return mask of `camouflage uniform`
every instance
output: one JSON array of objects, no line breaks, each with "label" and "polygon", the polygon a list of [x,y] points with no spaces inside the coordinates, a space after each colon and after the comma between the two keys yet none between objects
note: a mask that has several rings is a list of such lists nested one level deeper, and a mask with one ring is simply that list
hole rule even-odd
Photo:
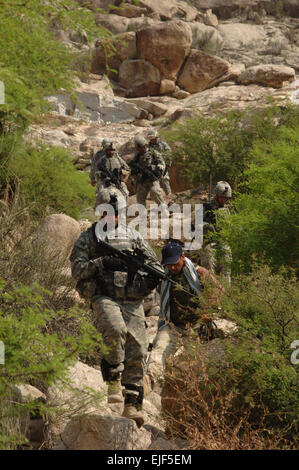
[{"label": "camouflage uniform", "polygon": [[[150,198],[155,201],[158,205],[165,204],[163,193],[161,189],[159,179],[152,181],[151,179],[140,173],[137,174],[136,189],[137,203],[141,204],[145,206],[146,202],[147,195],[150,194]],[[161,154],[156,151],[147,149],[144,151],[137,151],[137,152],[133,160],[139,164],[153,171],[160,168],[162,175],[165,170],[165,163],[163,159]]]},{"label": "camouflage uniform", "polygon": [[204,242],[200,252],[200,264],[211,272],[223,276],[230,286],[231,282],[231,269],[232,255],[230,246],[224,243],[209,241],[209,234],[217,231],[217,214],[220,210],[225,216],[230,214],[229,208],[226,206],[224,207],[219,204],[216,197],[209,203],[204,203],[203,208],[204,234]]},{"label": "camouflage uniform", "polygon": [[[113,155],[109,155],[105,152],[97,162],[96,167],[94,174],[95,178],[97,181],[97,190],[95,207],[103,203],[107,203],[109,200],[111,195],[115,195],[117,198],[122,197],[127,198],[129,194],[126,184],[121,180],[122,172],[124,171],[129,173],[130,169],[123,159],[119,155],[116,151]],[[103,170],[107,170],[115,175],[120,182],[121,190],[115,186],[107,176],[104,171],[101,171],[101,167]]]},{"label": "camouflage uniform", "polygon": [[[77,289],[82,297],[88,298],[91,303],[95,325],[103,337],[105,343],[110,349],[102,362],[102,368],[105,372],[105,381],[116,380],[122,375],[122,383],[125,387],[125,400],[138,400],[142,404],[142,384],[145,367],[145,361],[148,348],[148,343],[143,305],[143,300],[153,288],[146,284],[146,274],[141,275],[145,282],[139,282],[140,274],[134,277],[134,281],[128,281],[128,272],[106,270],[102,263],[102,257],[111,255],[106,248],[100,245],[97,237],[102,238],[97,233],[97,223],[87,230],[83,232],[75,244],[70,257],[73,277],[77,280]],[[138,232],[128,228],[128,237],[123,239],[117,238],[107,230],[104,240],[119,249],[133,250],[139,247],[146,256],[148,261],[156,267],[161,267],[154,252]]]},{"label": "camouflage uniform", "polygon": [[[165,170],[162,178],[161,179],[160,184],[166,195],[172,194],[171,193],[170,180],[169,171],[168,171],[171,164],[170,158],[164,157],[165,161]],[[164,154],[168,152],[172,152],[170,146],[159,138],[156,143],[153,143],[149,142],[148,147],[151,150],[155,150],[162,154]]]}]

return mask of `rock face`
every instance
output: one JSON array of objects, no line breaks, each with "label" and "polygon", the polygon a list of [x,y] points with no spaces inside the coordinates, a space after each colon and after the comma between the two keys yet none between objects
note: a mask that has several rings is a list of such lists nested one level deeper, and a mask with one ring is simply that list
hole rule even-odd
[{"label": "rock face", "polygon": [[79,223],[74,219],[64,214],[53,214],[47,217],[46,217],[43,223],[38,229],[35,234],[35,241],[43,246],[50,256],[54,255],[54,254],[62,258],[67,258],[69,255],[75,242],[81,233]]},{"label": "rock face", "polygon": [[164,20],[170,20],[174,18],[183,18],[187,21],[193,21],[197,17],[198,13],[197,9],[185,2],[174,0],[139,0],[139,5],[145,7],[149,13],[157,15],[158,18]]},{"label": "rock face", "polygon": [[127,90],[126,95],[129,97],[134,97],[152,95],[156,95],[159,93],[160,85],[160,71],[147,60],[139,59],[137,60],[125,60],[121,65],[119,69],[119,84]]},{"label": "rock face", "polygon": [[253,84],[257,84],[269,87],[277,88],[281,88],[286,82],[290,82],[295,80],[295,70],[287,66],[268,64],[251,67],[244,71],[239,77],[239,83],[246,85]]},{"label": "rock face", "polygon": [[266,40],[266,34],[264,29],[262,25],[257,25],[238,23],[232,23],[227,24],[222,24],[218,26],[218,30],[224,40],[224,43],[227,48],[236,49],[240,48],[240,45],[250,47],[254,47],[254,43],[258,44]]},{"label": "rock face", "polygon": [[180,21],[170,21],[166,23],[160,23],[151,27],[143,29],[137,32],[137,50],[139,58],[147,60],[159,70],[163,79],[175,80],[177,75],[186,56],[188,55],[192,41],[192,36],[190,28],[187,24]]},{"label": "rock face", "polygon": [[[48,100],[51,104],[54,112],[62,116],[73,116],[78,119],[83,119],[98,123],[112,123],[131,122],[145,117],[142,111],[132,104],[128,103],[117,97],[106,94],[99,94],[95,92],[82,91],[78,91],[77,96],[77,100],[75,103],[68,94],[59,94],[49,97]],[[157,82],[156,89],[151,84],[150,80],[148,80],[149,88],[153,90],[159,89],[161,79],[157,78],[156,81]],[[137,91],[146,90],[146,87],[135,81]],[[121,67],[122,72],[125,69],[126,63],[131,61],[124,61]],[[130,83],[130,75],[123,82]],[[146,75],[144,72],[141,76],[145,79]],[[159,73],[157,70],[156,74],[159,78]],[[133,77],[131,79],[134,85]]]},{"label": "rock face", "polygon": [[71,450],[139,450],[146,449],[150,446],[151,440],[151,434],[143,428],[138,429],[134,421],[117,416],[102,416],[93,412],[93,414],[85,415],[75,418],[68,423],[61,436],[62,441],[66,449]]},{"label": "rock face", "polygon": [[228,72],[230,65],[227,61],[224,60],[197,50],[192,50],[188,57],[181,73],[178,79],[178,85],[185,90],[191,93],[195,93],[206,89],[217,81],[220,82],[222,77]]},{"label": "rock face", "polygon": [[[91,68],[91,73],[99,74],[108,73],[108,76],[115,79],[117,75],[117,72],[122,62],[127,59],[137,59],[136,40],[136,36],[135,32],[127,32],[123,34],[116,35],[114,43],[115,51],[111,57],[108,49],[107,53],[100,40],[97,44],[93,54]],[[109,70],[106,73],[107,64],[110,69],[114,69],[116,72]]]}]

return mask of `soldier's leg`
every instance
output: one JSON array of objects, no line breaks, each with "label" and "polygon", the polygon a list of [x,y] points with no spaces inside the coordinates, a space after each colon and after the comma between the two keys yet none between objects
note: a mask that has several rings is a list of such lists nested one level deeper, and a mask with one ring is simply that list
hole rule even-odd
[{"label": "soldier's leg", "polygon": [[143,182],[137,181],[136,194],[137,202],[138,204],[142,204],[144,207],[146,204],[146,199],[149,192],[150,192],[151,184],[150,182],[146,181]]},{"label": "soldier's leg", "polygon": [[216,248],[214,243],[210,243],[202,247],[200,251],[200,265],[205,268],[207,269],[214,274],[217,274],[217,267]]},{"label": "soldier's leg", "polygon": [[170,179],[168,171],[166,174],[160,182],[161,186],[165,193],[167,195],[171,194]]},{"label": "soldier's leg", "polygon": [[162,189],[161,190],[160,182],[157,180],[153,182],[152,183],[150,191],[150,198],[159,205],[161,204],[165,204],[165,202]]},{"label": "soldier's leg", "polygon": [[220,244],[217,250],[217,261],[218,265],[217,270],[219,274],[223,277],[230,287],[231,283],[231,272],[232,254],[230,246],[226,244]]},{"label": "soldier's leg", "polygon": [[122,304],[123,314],[126,324],[127,330],[127,338],[125,346],[125,367],[122,376],[122,382],[125,387],[125,399],[130,395],[135,397],[136,399],[141,397],[142,393],[143,376],[145,372],[145,364],[148,348],[148,340],[146,330],[145,317],[142,300],[137,302],[125,302]]},{"label": "soldier's leg", "polygon": [[127,329],[119,304],[115,301],[105,296],[98,296],[92,299],[92,306],[94,322],[96,328],[102,335],[104,343],[110,349],[104,358],[104,364],[107,370],[107,375],[103,378],[106,380],[113,380],[119,378],[120,374],[124,369],[125,353],[125,348],[127,333]]}]

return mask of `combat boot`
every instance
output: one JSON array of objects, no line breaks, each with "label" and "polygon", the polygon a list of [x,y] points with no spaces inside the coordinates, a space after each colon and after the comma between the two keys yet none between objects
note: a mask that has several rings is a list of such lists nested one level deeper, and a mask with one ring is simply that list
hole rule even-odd
[{"label": "combat boot", "polygon": [[138,409],[133,404],[129,403],[126,403],[124,409],[122,416],[135,421],[138,427],[141,427],[144,423],[144,419],[141,409],[139,412]]},{"label": "combat boot", "polygon": [[118,379],[111,381],[108,382],[108,403],[112,404],[115,403],[122,403],[123,401],[123,396],[122,391],[121,380],[119,377]]}]

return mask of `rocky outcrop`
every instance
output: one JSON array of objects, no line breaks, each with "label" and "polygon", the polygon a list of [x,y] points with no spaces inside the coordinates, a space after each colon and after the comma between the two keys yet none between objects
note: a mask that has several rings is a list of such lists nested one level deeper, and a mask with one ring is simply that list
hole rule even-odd
[{"label": "rocky outcrop", "polygon": [[77,450],[138,450],[147,449],[151,443],[151,435],[145,428],[138,429],[134,421],[118,416],[103,416],[99,414],[93,413],[88,415],[78,416],[69,422],[61,434],[61,443],[58,449]]},{"label": "rocky outcrop", "polygon": [[161,79],[159,70],[149,62],[146,60],[138,59],[136,60],[125,60],[121,65],[119,69],[119,84],[126,89],[126,97],[132,97],[157,95],[159,92]]},{"label": "rocky outcrop", "polygon": [[81,233],[79,223],[74,219],[64,214],[53,214],[46,217],[42,224],[35,233],[34,238],[34,242],[43,248],[45,254],[46,252],[51,257],[56,256],[65,260],[69,255],[76,240],[77,240]]},{"label": "rocky outcrop", "polygon": [[218,30],[224,40],[224,44],[227,48],[232,49],[237,49],[241,46],[249,47],[253,48],[261,44],[266,41],[266,33],[263,26],[244,23],[230,23],[228,24],[221,24],[218,26]]},{"label": "rocky outcrop", "polygon": [[254,67],[250,67],[241,74],[238,79],[239,83],[244,85],[253,84],[258,84],[263,86],[277,88],[281,88],[288,82],[292,82],[295,78],[295,73],[294,69],[286,66],[269,64],[259,65]]},{"label": "rocky outcrop", "polygon": [[176,18],[181,18],[187,21],[191,21],[195,20],[198,14],[197,10],[194,6],[190,5],[186,2],[183,2],[175,0],[139,0],[139,5],[145,7],[150,14],[158,15],[156,17],[163,20],[170,20]]},{"label": "rocky outcrop", "polygon": [[189,53],[192,41],[192,34],[189,26],[181,21],[170,21],[166,23],[160,23],[151,27],[143,29],[137,32],[137,50],[139,58],[147,60],[159,70],[163,79],[175,80],[184,60]]},{"label": "rocky outcrop", "polygon": [[127,32],[115,36],[113,43],[113,51],[105,48],[104,44],[100,41],[97,42],[93,54],[91,66],[91,72],[97,74],[102,74],[107,73],[109,77],[115,79],[117,76],[118,70],[122,62],[127,59],[137,59],[136,40],[136,36],[135,32]]},{"label": "rocky outcrop", "polygon": [[192,50],[189,55],[180,74],[177,82],[180,87],[191,93],[202,91],[210,87],[212,83],[215,84],[220,82],[222,77],[228,73],[230,66],[228,62],[224,60],[197,50]]}]

